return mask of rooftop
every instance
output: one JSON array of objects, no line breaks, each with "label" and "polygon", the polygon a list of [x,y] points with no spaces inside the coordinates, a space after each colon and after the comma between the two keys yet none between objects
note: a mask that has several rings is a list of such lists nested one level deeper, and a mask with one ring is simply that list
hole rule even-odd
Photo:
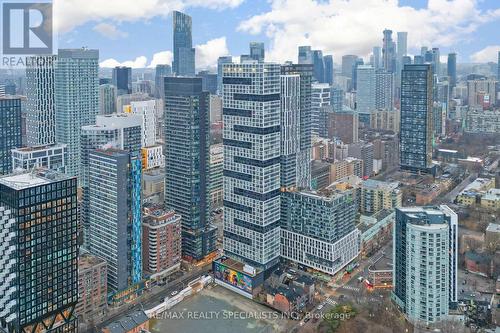
[{"label": "rooftop", "polygon": [[[489,232],[493,232],[500,233],[500,224],[490,223],[487,228],[486,231]],[[500,276],[499,277],[500,279]]]},{"label": "rooftop", "polygon": [[493,179],[483,178],[477,178],[464,189],[461,194],[463,193],[470,192],[478,192],[482,190],[485,186],[489,186],[494,180]]},{"label": "rooftop", "polygon": [[36,169],[32,171],[27,171],[23,170],[18,173],[14,173],[4,176],[0,177],[0,183],[6,186],[16,190],[21,190],[27,188],[34,187],[54,182],[68,179],[73,178],[65,174],[59,173],[54,171],[45,169]]},{"label": "rooftop", "polygon": [[27,147],[18,148],[12,149],[13,151],[20,152],[30,152],[46,150],[53,149],[62,149],[67,147],[67,145],[65,144],[51,144],[47,145],[43,145]]},{"label": "rooftop", "polygon": [[393,267],[392,250],[393,252],[392,247],[391,247],[386,250],[385,251],[382,256],[379,257],[369,268],[370,271],[392,271]]},{"label": "rooftop", "polygon": [[366,180],[362,182],[362,187],[364,188],[371,189],[396,190],[399,186],[399,182],[388,182],[370,179]]},{"label": "rooftop", "polygon": [[97,265],[105,264],[107,262],[106,261],[98,257],[88,254],[83,254],[79,257],[78,264],[79,270],[85,270],[96,266]]},{"label": "rooftop", "polygon": [[128,332],[133,331],[133,329],[146,322],[150,320],[145,313],[141,309],[131,313],[125,316],[110,324],[103,329],[107,330],[111,333],[124,333]]}]

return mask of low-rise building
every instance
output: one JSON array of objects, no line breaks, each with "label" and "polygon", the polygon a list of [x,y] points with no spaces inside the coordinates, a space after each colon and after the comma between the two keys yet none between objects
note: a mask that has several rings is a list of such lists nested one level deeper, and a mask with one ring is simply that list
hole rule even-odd
[{"label": "low-rise building", "polygon": [[147,203],[160,204],[164,204],[164,188],[165,170],[161,168],[159,169],[154,169],[148,170],[143,172],[142,183],[143,198],[143,202]]},{"label": "low-rise building", "polygon": [[103,333],[134,333],[149,332],[149,319],[145,312],[141,310],[137,310],[124,316],[104,327],[101,331]]},{"label": "low-rise building", "polygon": [[90,321],[104,314],[107,308],[107,265],[106,261],[98,257],[89,254],[85,254],[80,256],[78,263],[78,303],[76,307],[76,313],[85,321]]},{"label": "low-rise building", "polygon": [[360,222],[357,227],[361,232],[361,255],[365,257],[369,257],[392,239],[392,231],[395,218],[395,211],[384,209],[372,215],[361,215]]},{"label": "low-rise building", "polygon": [[495,248],[496,250],[500,250],[500,224],[490,223],[487,228],[485,232],[485,244],[487,248],[491,249]]},{"label": "low-rise building", "polygon": [[496,210],[500,209],[500,189],[493,188],[495,189],[489,189],[485,194],[481,196],[480,204],[481,206],[489,209]]},{"label": "low-rise building", "polygon": [[392,288],[393,272],[393,268],[392,247],[384,252],[380,257],[376,258],[373,264],[368,267],[368,271],[369,275],[367,284],[375,288]]},{"label": "low-rise building", "polygon": [[[481,204],[481,199],[487,192],[495,187],[495,179],[482,178],[478,178],[470,184],[461,192],[457,195],[456,200],[457,203],[466,206],[471,206]],[[494,197],[489,195],[488,200],[491,201]]]},{"label": "low-rise building", "polygon": [[390,210],[402,206],[402,193],[399,189],[399,182],[387,182],[369,179],[361,183],[360,212],[366,214],[372,214],[384,209]]}]

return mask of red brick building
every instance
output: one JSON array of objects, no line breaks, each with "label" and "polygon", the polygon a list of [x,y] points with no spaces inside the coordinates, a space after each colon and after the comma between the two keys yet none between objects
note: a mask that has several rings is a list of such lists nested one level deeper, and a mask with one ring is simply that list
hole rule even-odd
[{"label": "red brick building", "polygon": [[107,263],[102,259],[95,256],[89,255],[88,254],[80,256],[78,266],[78,288],[79,300],[76,309],[76,311],[81,318],[85,321],[90,320],[94,317],[102,315],[107,307]]},{"label": "red brick building", "polygon": [[145,206],[142,226],[143,230],[142,240],[143,238],[143,269],[146,275],[150,275],[151,278],[158,278],[166,276],[180,268],[181,256],[181,216],[172,211],[165,211],[162,206],[156,205]]}]

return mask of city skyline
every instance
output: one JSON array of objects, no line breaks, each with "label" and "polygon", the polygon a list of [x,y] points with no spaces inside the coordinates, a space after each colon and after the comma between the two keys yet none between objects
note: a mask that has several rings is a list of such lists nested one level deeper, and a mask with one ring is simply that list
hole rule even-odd
[{"label": "city skyline", "polygon": [[[443,62],[447,53],[456,52],[458,63],[494,61],[499,44],[494,33],[500,27],[500,12],[493,1],[454,0],[452,4],[442,1],[391,1],[382,3],[378,1],[353,1],[343,4],[333,0],[319,4],[313,1],[252,2],[241,0],[214,0],[205,4],[196,2],[191,6],[185,2],[154,1],[144,4],[126,1],[120,9],[98,3],[90,5],[75,0],[56,5],[55,11],[64,10],[64,18],[57,22],[60,48],[72,48],[84,45],[101,50],[100,66],[107,67],[125,65],[137,68],[154,67],[158,64],[169,63],[173,60],[172,38],[168,30],[172,23],[172,10],[182,10],[193,18],[193,46],[196,50],[197,69],[215,68],[218,56],[244,54],[250,41],[265,42],[267,61],[282,62],[295,59],[296,46],[309,45],[314,49],[321,49],[326,54],[333,54],[336,66],[343,55],[356,54],[366,59],[374,46],[382,46],[381,31],[386,28],[394,31],[393,40],[397,39],[396,32],[408,31],[408,50],[410,55],[418,54],[420,46],[441,47]],[[316,13],[318,20],[306,21],[298,15],[306,11]],[[69,5],[78,3],[79,12],[75,12]],[[401,17],[397,20],[381,19],[381,17]],[[322,29],[326,25],[330,27],[327,33]],[[97,6],[97,10],[89,10],[90,6]],[[329,19],[332,14],[337,20]],[[363,24],[358,26],[361,17]],[[451,10],[459,6],[460,10]],[[376,16],[369,13],[381,13]]]}]

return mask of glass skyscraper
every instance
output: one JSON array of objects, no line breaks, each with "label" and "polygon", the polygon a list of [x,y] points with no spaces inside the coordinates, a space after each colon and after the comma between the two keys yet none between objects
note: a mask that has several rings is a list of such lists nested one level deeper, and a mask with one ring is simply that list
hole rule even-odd
[{"label": "glass skyscraper", "polygon": [[411,322],[427,325],[447,318],[451,306],[457,302],[458,236],[458,224],[457,215],[446,204],[438,207],[405,207],[396,209],[396,218],[393,239],[393,279],[394,283],[392,297]]},{"label": "glass skyscraper", "polygon": [[158,98],[163,98],[164,93],[163,92],[163,81],[165,76],[170,76],[172,73],[172,68],[170,65],[164,64],[160,64],[156,66],[155,71],[155,96]]},{"label": "glass skyscraper", "polygon": [[333,56],[331,55],[326,55],[323,57],[324,69],[324,82],[330,84],[328,85],[333,85],[334,79],[334,71]]},{"label": "glass skyscraper", "polygon": [[0,178],[0,326],[4,332],[32,332],[36,330],[48,332],[77,332],[77,319],[74,310],[78,301],[78,295],[77,192],[77,182],[76,178],[45,170],[37,169],[33,171],[13,174]]},{"label": "glass skyscraper", "polygon": [[117,95],[132,94],[132,68],[123,66],[119,66],[112,69],[112,83],[117,89]]},{"label": "glass skyscraper", "polygon": [[67,144],[68,150],[68,163],[66,169],[66,174],[79,177],[80,164],[81,162],[80,155],[80,139],[81,127],[87,125],[94,124],[96,116],[99,110],[99,92],[98,65],[99,54],[98,50],[84,49],[60,49],[58,53],[57,64],[55,71],[55,96],[56,128],[56,143]]},{"label": "glass skyscraper", "polygon": [[412,65],[405,65],[402,72],[401,89],[400,157],[400,165],[401,169],[415,172],[430,172],[432,165],[432,144],[433,114],[432,110],[433,78],[431,64],[417,65]]},{"label": "glass skyscraper", "polygon": [[[457,82],[457,78],[456,65],[457,57],[456,53],[450,53],[449,55],[448,53],[447,68],[447,74],[449,78],[450,87],[450,91],[451,90],[455,87]],[[499,58],[500,60],[500,55]]]},{"label": "glass skyscraper", "polygon": [[224,125],[223,134],[224,156],[224,253],[228,256],[259,269],[266,270],[278,264],[280,253],[279,245],[280,193],[280,133],[281,129],[280,90],[280,68],[279,64],[249,62],[240,64],[225,64],[223,70],[223,117]]},{"label": "glass skyscraper", "polygon": [[22,143],[21,118],[21,98],[9,96],[0,97],[0,174],[9,174],[12,170],[11,149],[21,147]]},{"label": "glass skyscraper", "polygon": [[195,50],[192,45],[192,20],[190,16],[178,11],[173,11],[173,54],[174,56],[172,65],[172,69],[175,74],[179,76],[195,76]]},{"label": "glass skyscraper", "polygon": [[265,55],[265,47],[263,42],[251,42],[249,46],[250,46],[250,58],[254,60],[260,61],[264,61]]},{"label": "glass skyscraper", "polygon": [[165,179],[165,204],[167,208],[175,210],[182,218],[182,248],[183,256],[188,259],[199,260],[216,250],[216,227],[211,224],[210,215],[210,185],[209,181],[210,169],[209,110],[209,93],[202,90],[202,78],[192,78],[166,77],[164,82],[165,92],[165,109],[164,113],[165,129],[165,144],[164,149],[166,174]]}]

